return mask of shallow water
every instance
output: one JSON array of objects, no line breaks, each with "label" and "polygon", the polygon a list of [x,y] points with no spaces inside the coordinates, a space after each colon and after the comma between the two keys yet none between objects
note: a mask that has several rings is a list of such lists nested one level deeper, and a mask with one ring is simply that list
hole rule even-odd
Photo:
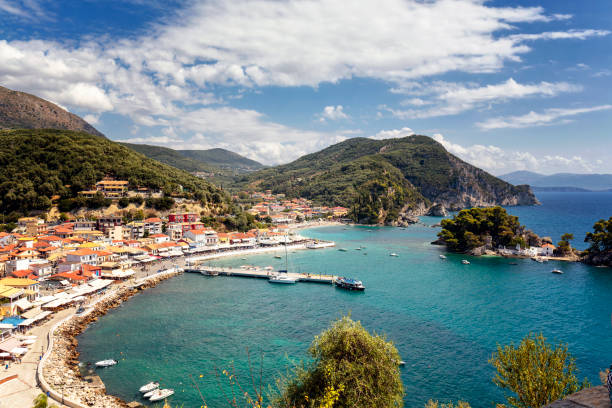
[{"label": "shallow water", "polygon": [[[289,254],[290,269],[304,272],[341,274],[362,279],[367,288],[364,293],[352,293],[321,284],[272,285],[264,280],[226,277],[209,277],[187,274],[165,282],[133,298],[121,307],[110,312],[78,338],[82,362],[116,357],[119,365],[98,371],[109,392],[128,400],[138,399],[137,388],[153,379],[176,390],[172,403],[190,407],[203,405],[198,392],[192,384],[190,374],[211,407],[226,406],[214,370],[234,368],[242,384],[259,383],[259,359],[263,358],[263,383],[268,384],[294,362],[307,357],[306,351],[313,337],[342,315],[349,313],[371,330],[386,334],[396,345],[406,365],[401,371],[406,393],[406,407],[422,407],[429,398],[471,401],[472,407],[490,407],[492,402],[502,402],[503,395],[492,383],[493,369],[486,363],[497,343],[517,341],[530,332],[543,332],[550,340],[567,342],[582,374],[596,383],[598,370],[612,363],[612,271],[578,264],[556,263],[541,264],[528,260],[519,260],[516,266],[500,258],[473,258],[470,265],[461,265],[462,256],[451,255],[445,260],[440,259],[441,248],[430,245],[438,229],[417,226],[404,229],[381,227],[328,227],[303,231],[304,235],[336,241],[336,249],[297,251]],[[219,260],[212,264],[237,266],[244,264],[283,266],[284,261],[269,253],[247,257]],[[549,272],[557,266],[566,274],[554,275]],[[228,392],[226,379],[221,378],[221,388]],[[254,368],[249,370],[247,348]],[[397,258],[388,256],[392,252],[399,254]],[[424,218],[432,225],[437,220]]]}]

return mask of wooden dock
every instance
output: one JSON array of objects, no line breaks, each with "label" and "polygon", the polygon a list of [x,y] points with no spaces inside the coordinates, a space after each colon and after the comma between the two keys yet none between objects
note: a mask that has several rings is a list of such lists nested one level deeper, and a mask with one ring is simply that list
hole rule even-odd
[{"label": "wooden dock", "polygon": [[[185,272],[198,273],[223,276],[232,276],[250,278],[268,279],[272,276],[280,273],[278,271],[255,268],[228,268],[205,266],[199,266],[185,269]],[[328,284],[333,284],[337,276],[332,275],[314,274],[294,273],[290,272],[286,273],[281,274],[294,278],[300,282],[306,282]]]}]

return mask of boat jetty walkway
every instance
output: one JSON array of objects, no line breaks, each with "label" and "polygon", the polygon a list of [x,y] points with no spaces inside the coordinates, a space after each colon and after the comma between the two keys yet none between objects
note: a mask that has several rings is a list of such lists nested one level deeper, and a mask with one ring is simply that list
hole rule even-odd
[{"label": "boat jetty walkway", "polygon": [[[250,278],[255,278],[268,279],[272,276],[278,275],[280,272],[269,269],[264,269],[256,267],[227,268],[207,266],[193,266],[185,268],[185,273],[201,273],[202,275],[213,276],[232,276]],[[281,274],[295,279],[300,282],[306,282],[328,284],[333,284],[337,277],[334,275],[314,274],[283,272]]]}]

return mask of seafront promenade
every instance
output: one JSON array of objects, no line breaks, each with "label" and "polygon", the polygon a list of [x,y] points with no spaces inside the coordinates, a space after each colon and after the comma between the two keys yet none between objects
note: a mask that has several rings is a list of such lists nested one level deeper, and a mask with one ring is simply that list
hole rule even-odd
[{"label": "seafront promenade", "polygon": [[[138,290],[153,286],[162,280],[175,276],[177,272],[159,272],[200,265],[206,261],[224,257],[239,256],[278,251],[279,246],[233,250],[189,257],[183,256],[161,260],[134,268],[134,275],[130,280],[116,282],[107,289],[106,293],[90,296],[84,304],[86,312],[79,315],[75,315],[76,307],[71,306],[57,312],[47,321],[21,334],[21,337],[36,336],[36,341],[22,358],[20,362],[11,362],[8,367],[2,366],[0,377],[0,391],[0,408],[26,407],[31,406],[35,397],[41,393],[49,391],[54,404],[63,407],[91,406],[88,402],[95,402],[96,406],[118,406],[115,398],[102,395],[76,373],[69,361],[76,361],[74,335],[83,330],[89,323],[105,313],[108,309],[116,306],[138,292]],[[332,283],[334,276],[328,275],[290,274],[302,281]],[[286,246],[291,250],[310,250],[305,242]],[[248,274],[254,277],[268,277],[270,270],[258,272],[252,268]],[[222,274],[230,276],[240,276],[239,271],[227,270]],[[334,242],[327,242],[317,248],[334,246]],[[79,396],[87,396],[87,400]]]}]

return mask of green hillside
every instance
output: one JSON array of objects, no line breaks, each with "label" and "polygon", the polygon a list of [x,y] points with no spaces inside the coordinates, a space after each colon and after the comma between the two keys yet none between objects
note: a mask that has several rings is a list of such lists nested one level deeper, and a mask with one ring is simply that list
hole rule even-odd
[{"label": "green hillside", "polygon": [[337,204],[352,208],[352,217],[361,221],[378,222],[389,222],[404,210],[417,215],[432,203],[442,204],[446,208],[454,209],[472,206],[536,204],[537,201],[527,186],[513,186],[479,169],[464,162],[447,152],[439,143],[428,137],[417,135],[398,139],[375,140],[363,138],[354,138],[329,147],[319,152],[307,155],[291,163],[258,171],[242,177],[237,183],[236,188],[270,189],[277,193],[284,193],[291,197],[303,196],[323,204]]},{"label": "green hillside", "polygon": [[178,152],[184,156],[200,162],[219,167],[223,169],[230,170],[237,172],[248,172],[261,169],[264,167],[261,163],[247,158],[238,154],[222,148],[212,148],[214,149],[202,150],[178,150]]},{"label": "green hillside", "polygon": [[221,169],[201,161],[192,159],[183,155],[178,151],[168,148],[159,146],[140,144],[120,143],[120,144],[146,156],[153,159],[188,172],[208,172],[212,173],[221,171]]},{"label": "green hillside", "polygon": [[12,212],[24,214],[34,210],[44,210],[49,208],[51,195],[59,195],[64,198],[75,197],[78,191],[91,188],[96,182],[106,176],[111,176],[129,181],[131,188],[137,186],[161,189],[166,193],[177,193],[187,197],[199,199],[206,203],[221,203],[227,200],[226,196],[213,185],[186,172],[158,162],[107,139],[82,132],[50,129],[41,129],[29,130],[0,130],[0,213],[7,214]]}]

